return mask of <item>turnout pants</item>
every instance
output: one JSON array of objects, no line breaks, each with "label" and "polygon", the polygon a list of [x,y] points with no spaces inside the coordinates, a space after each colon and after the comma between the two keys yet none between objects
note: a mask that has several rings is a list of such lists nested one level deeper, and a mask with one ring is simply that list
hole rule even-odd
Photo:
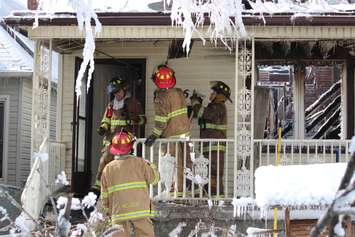
[{"label": "turnout pants", "polygon": [[142,219],[130,220],[126,221],[118,223],[118,224],[123,226],[124,231],[122,232],[117,232],[112,236],[115,237],[131,237],[132,227],[131,229],[132,226],[136,237],[153,237],[155,236],[154,232],[154,228],[152,222],[149,218],[140,218]]}]

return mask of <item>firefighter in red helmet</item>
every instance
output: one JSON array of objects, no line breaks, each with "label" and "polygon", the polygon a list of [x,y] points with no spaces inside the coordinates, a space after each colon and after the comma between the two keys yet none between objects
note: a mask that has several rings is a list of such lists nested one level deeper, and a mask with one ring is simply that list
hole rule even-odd
[{"label": "firefighter in red helmet", "polygon": [[113,156],[107,152],[108,145],[110,145],[112,138],[116,132],[122,129],[135,133],[140,129],[140,126],[144,126],[146,120],[144,115],[142,106],[138,100],[130,96],[129,85],[127,79],[123,75],[119,75],[111,79],[107,87],[107,92],[109,95],[114,97],[107,106],[102,120],[100,126],[97,131],[103,138],[103,145],[102,154],[96,176],[96,180],[93,188],[99,190],[100,178],[103,170],[106,164],[113,160]]},{"label": "firefighter in red helmet", "polygon": [[145,236],[154,237],[154,229],[150,218],[155,216],[155,211],[151,203],[148,190],[149,184],[156,184],[159,180],[159,174],[155,165],[150,163],[143,159],[132,154],[132,150],[135,139],[131,133],[123,129],[114,136],[108,150],[114,157],[113,161],[106,165],[103,171],[101,179],[101,200],[107,215],[110,219],[112,224],[118,224],[123,226],[124,231],[116,233],[112,236],[119,237],[126,237],[131,236],[131,225],[133,226],[136,236]]},{"label": "firefighter in red helmet", "polygon": [[[187,113],[187,105],[183,91],[179,88],[174,88],[176,82],[175,71],[165,64],[163,65],[159,65],[155,71],[153,72],[152,79],[157,88],[154,94],[154,103],[155,115],[154,119],[155,123],[152,133],[147,139],[145,143],[148,146],[152,146],[157,138],[173,138],[190,137],[190,122]],[[184,142],[175,143],[177,142],[171,142],[168,146],[162,145],[163,153],[169,152],[173,156],[178,156],[178,173],[177,171],[178,179],[178,188],[179,192],[182,191],[183,183],[183,177],[184,167],[191,166],[189,157],[189,153],[186,149],[184,152]],[[183,162],[184,153],[186,153],[187,161],[187,165]]]},{"label": "firefighter in red helmet", "polygon": [[[200,138],[226,139],[227,133],[227,109],[225,103],[228,99],[231,103],[232,101],[230,97],[231,93],[230,87],[221,81],[211,81],[210,84],[211,88],[210,101],[206,107],[202,107],[202,98],[191,98],[191,104],[193,107],[194,114],[196,114],[198,118],[200,129]],[[206,158],[211,154],[211,195],[223,195],[224,191],[223,179],[224,167],[224,158],[226,146],[224,142],[215,142],[211,143],[203,143],[203,153]],[[220,169],[217,171],[217,166]]]}]

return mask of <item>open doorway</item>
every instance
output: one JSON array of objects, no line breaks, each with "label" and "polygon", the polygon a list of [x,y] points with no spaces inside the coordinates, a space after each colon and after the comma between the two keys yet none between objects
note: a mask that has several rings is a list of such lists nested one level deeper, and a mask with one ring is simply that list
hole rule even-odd
[{"label": "open doorway", "polygon": [[[86,83],[83,83],[82,94],[78,106],[74,108],[73,135],[73,152],[72,185],[72,191],[80,196],[87,193],[96,175],[102,148],[102,137],[96,133],[96,129],[99,127],[105,110],[110,100],[112,100],[106,91],[107,85],[111,79],[119,74],[126,77],[130,84],[130,95],[139,101],[143,107],[143,111],[145,111],[146,86],[145,77],[146,63],[145,59],[97,59],[95,62],[95,70],[93,74],[93,79],[88,93],[86,93]],[[137,137],[144,137],[144,126],[142,126],[136,134]],[[81,60],[77,59],[77,64],[80,65]],[[76,72],[80,69],[77,65]]]}]

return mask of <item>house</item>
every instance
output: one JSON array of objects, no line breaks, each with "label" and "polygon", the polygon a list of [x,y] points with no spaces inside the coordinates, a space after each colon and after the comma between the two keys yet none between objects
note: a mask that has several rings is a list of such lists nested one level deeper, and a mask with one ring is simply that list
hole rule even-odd
[{"label": "house", "polygon": [[[169,64],[175,69],[177,77],[177,86],[190,89],[196,88],[202,93],[208,96],[209,86],[202,86],[200,82],[218,79],[224,81],[232,87],[232,93],[236,98],[236,102],[228,105],[228,146],[231,152],[236,138],[240,147],[236,147],[237,154],[230,153],[226,169],[234,173],[234,154],[242,164],[237,165],[238,169],[248,163],[251,179],[253,178],[252,172],[258,159],[265,163],[272,162],[263,159],[264,154],[270,158],[274,153],[275,140],[264,140],[265,121],[267,112],[261,101],[268,101],[270,97],[264,93],[269,89],[257,84],[258,76],[252,70],[256,71],[258,67],[268,65],[274,66],[290,65],[290,87],[285,89],[293,97],[289,98],[292,110],[294,126],[292,136],[284,142],[284,157],[292,151],[294,156],[305,153],[307,157],[314,158],[313,152],[324,152],[326,157],[330,159],[335,155],[335,149],[340,147],[339,154],[345,159],[345,147],[354,131],[354,99],[352,73],[352,17],[345,13],[337,15],[336,22],[328,21],[330,17],[314,15],[311,22],[302,17],[296,18],[291,25],[290,14],[282,14],[271,17],[265,15],[266,24],[261,26],[258,18],[248,15],[244,16],[244,22],[252,38],[230,52],[219,45],[215,47],[204,46],[196,37],[189,58],[169,59]],[[153,10],[146,12],[105,12],[101,9],[98,14],[103,25],[102,31],[96,39],[95,66],[94,79],[88,93],[81,100],[78,108],[75,104],[74,84],[83,46],[82,35],[76,27],[76,18],[71,14],[53,14],[49,20],[49,15],[44,15],[39,18],[39,27],[31,29],[35,16],[29,12],[18,12],[6,18],[6,24],[15,25],[28,32],[29,37],[37,42],[52,43],[52,48],[61,54],[61,74],[58,84],[60,95],[59,121],[58,128],[59,133],[58,141],[66,144],[66,172],[75,180],[75,175],[86,177],[92,176],[96,168],[99,155],[100,139],[94,132],[101,117],[108,98],[104,91],[105,86],[110,77],[118,71],[136,72],[132,77],[136,82],[136,92],[143,105],[148,121],[143,137],[151,132],[153,123],[151,119],[153,112],[152,101],[154,86],[149,78],[155,66],[165,61],[172,41],[183,37],[183,32],[176,28],[170,28],[169,16]],[[337,90],[340,94],[341,104],[336,108],[340,109],[340,139],[333,141],[318,139],[309,140],[305,133],[305,118],[302,112],[306,110],[304,98],[308,96],[304,79],[311,66],[321,68],[325,66],[332,67],[324,92],[337,81],[341,80],[341,86]],[[245,64],[237,64],[238,56],[250,56],[250,66]],[[193,124],[192,138],[198,138],[197,125]],[[251,180],[248,189],[251,195],[253,189]],[[236,75],[236,66],[244,70]],[[87,91],[84,85],[82,91]],[[312,111],[318,113],[320,109]],[[80,116],[75,114],[79,110]],[[307,105],[313,102],[307,101]]]},{"label": "house", "polygon": [[[0,109],[0,183],[3,184],[23,187],[30,172],[31,168],[31,139],[32,95],[33,57],[33,43],[28,39],[17,32],[9,28],[1,21],[0,29]],[[10,13],[11,10],[18,10],[25,9],[20,2],[14,1],[9,1],[1,5],[0,16],[2,17]],[[55,139],[55,127],[56,115],[55,111],[56,105],[56,82],[53,82],[52,90],[51,123],[54,129],[51,132],[51,139]]]},{"label": "house", "polygon": [[[294,12],[266,13],[261,20],[258,14],[245,12],[243,20],[250,38],[236,40],[236,45],[231,52],[221,45],[204,45],[197,35],[193,35],[194,42],[189,57],[169,59],[169,65],[176,71],[177,86],[186,89],[196,89],[207,96],[209,92],[208,82],[216,79],[224,81],[232,88],[233,104],[228,103],[228,138],[224,140],[207,140],[208,148],[225,143],[226,149],[225,168],[224,183],[223,198],[185,188],[181,199],[176,193],[169,198],[173,200],[204,200],[211,199],[231,201],[235,197],[254,197],[254,172],[257,167],[276,163],[278,141],[275,136],[278,127],[282,128],[281,161],[282,165],[323,163],[349,160],[348,146],[354,131],[354,75],[355,61],[353,55],[355,19],[351,13],[313,14],[311,20],[306,15],[293,18]],[[61,66],[58,84],[58,105],[57,142],[65,145],[65,170],[71,180],[72,191],[78,194],[87,192],[95,174],[100,153],[101,139],[95,132],[109,98],[104,92],[105,86],[110,78],[118,72],[132,73],[131,81],[135,86],[135,93],[142,102],[148,122],[137,144],[137,151],[146,159],[160,163],[160,144],[178,140],[160,140],[149,150],[142,144],[153,128],[153,97],[154,85],[149,78],[154,68],[165,61],[177,42],[185,36],[182,29],[171,26],[169,15],[148,7],[137,11],[102,7],[96,10],[103,29],[96,39],[95,70],[88,94],[85,82],[82,87],[82,97],[78,101],[75,92],[75,79],[82,59],[83,33],[78,30],[73,12],[41,13],[37,29],[32,27],[35,17],[34,12],[16,12],[5,19],[7,24],[18,27],[28,32],[28,36],[38,44],[35,54],[38,58],[45,57],[41,49],[47,47],[59,52]],[[320,92],[312,101],[304,100],[308,97],[307,78],[317,78],[307,74],[313,67],[322,72],[324,67],[331,67],[328,77],[321,76],[328,83],[320,83],[326,87],[315,91]],[[289,77],[275,77],[277,81],[267,85],[260,83],[257,70],[266,66],[276,66],[283,70],[287,65]],[[203,140],[198,140],[198,126],[193,123],[190,141],[182,139],[198,158]],[[160,195],[164,189],[161,182],[156,189],[151,189],[151,196]],[[42,69],[36,64],[38,72],[35,76],[36,83],[41,82]],[[206,29],[201,29],[202,34],[207,36]],[[325,139],[335,135],[338,139]],[[40,135],[32,139],[42,140]],[[310,123],[312,128],[305,130]]]}]

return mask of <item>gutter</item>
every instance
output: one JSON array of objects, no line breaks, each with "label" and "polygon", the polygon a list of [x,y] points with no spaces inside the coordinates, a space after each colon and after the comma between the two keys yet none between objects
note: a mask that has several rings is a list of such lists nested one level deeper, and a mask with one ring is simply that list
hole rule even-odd
[{"label": "gutter", "polygon": [[3,78],[19,77],[23,77],[27,79],[32,79],[32,72],[30,71],[0,71],[0,81]]},{"label": "gutter", "polygon": [[[294,17],[294,13],[263,14],[263,16],[259,14],[243,13],[243,21],[246,26],[317,26],[355,26],[355,13],[326,13],[314,15],[300,16]],[[97,12],[99,19],[103,26],[143,26],[147,25],[154,26],[161,26],[172,25],[170,15],[162,13],[128,13],[106,12]],[[59,12],[52,15],[44,13],[39,13],[39,25],[44,26],[64,26],[77,25],[77,21],[75,13],[69,12]],[[22,11],[20,12],[14,12],[11,16],[4,18],[7,25],[14,26],[33,26],[35,18],[35,12],[31,11],[26,12]],[[207,17],[205,24],[209,26],[209,21]],[[263,17],[265,20],[265,25],[262,18]],[[95,25],[94,21],[92,21],[92,25]],[[234,21],[233,16],[230,20]]]}]

